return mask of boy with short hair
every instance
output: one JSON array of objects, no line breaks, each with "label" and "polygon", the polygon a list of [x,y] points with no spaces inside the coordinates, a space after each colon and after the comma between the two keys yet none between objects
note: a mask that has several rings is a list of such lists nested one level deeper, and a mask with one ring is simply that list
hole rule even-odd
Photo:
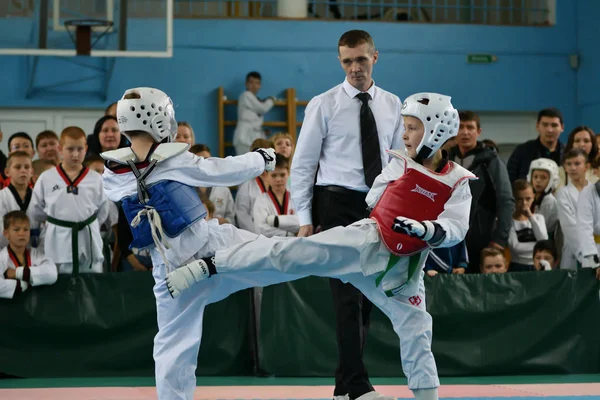
[{"label": "boy with short hair", "polygon": [[17,151],[23,151],[30,154],[32,158],[35,156],[35,151],[33,139],[25,132],[18,132],[13,134],[9,137],[8,144],[8,149],[9,153]]},{"label": "boy with short hair", "polygon": [[55,165],[60,164],[59,147],[59,138],[55,132],[50,130],[44,130],[36,136],[35,143],[36,141],[36,148],[38,153],[39,159],[43,160],[47,160],[51,162]]},{"label": "boy with short hair", "polygon": [[541,240],[536,243],[533,250],[534,271],[549,271],[557,268],[558,261],[558,256],[556,248],[552,240]]},{"label": "boy with short hair", "polygon": [[109,204],[103,189],[102,177],[96,172],[84,166],[83,163],[87,148],[86,136],[82,128],[70,126],[61,131],[59,150],[62,160],[61,164],[41,174],[34,188],[29,214],[32,219],[47,222],[44,243],[45,253],[57,264],[59,273],[103,273],[103,256],[100,226],[107,219]]},{"label": "boy with short hair", "polygon": [[52,162],[48,160],[36,159],[37,160],[33,160],[32,164],[33,170],[33,175],[31,179],[31,180],[34,186],[35,184],[39,178],[40,175],[47,170],[55,167],[57,165]]},{"label": "boy with short hair", "polygon": [[[12,211],[18,210],[27,212],[32,196],[32,190],[30,186],[32,175],[32,163],[30,154],[23,151],[16,151],[11,153],[8,158],[5,172],[7,177],[10,181],[7,187],[0,191],[0,230],[2,230],[2,223],[4,215]],[[34,222],[30,234],[32,247],[37,247],[39,243],[40,231],[40,225]],[[7,239],[3,235],[0,239],[0,248],[5,248],[8,244]]]},{"label": "boy with short hair", "polygon": [[506,273],[508,270],[508,266],[503,251],[502,251],[495,247],[488,247],[481,250],[481,258],[480,271],[482,274],[501,273]]},{"label": "boy with short hair", "polygon": [[258,98],[257,94],[261,87],[261,75],[257,72],[253,71],[248,73],[246,77],[246,90],[239,96],[238,103],[238,112],[237,110],[238,119],[234,133],[233,142],[235,149],[237,155],[241,155],[251,150],[253,140],[261,138],[266,139],[266,135],[262,127],[264,116],[275,104],[275,100],[272,96],[264,100]]},{"label": "boy with short hair", "polygon": [[50,285],[56,282],[57,278],[56,266],[50,258],[44,255],[41,249],[28,249],[28,244],[30,240],[30,224],[26,213],[20,210],[8,212],[4,217],[4,224],[3,235],[8,241],[8,246],[0,250],[0,298],[12,298],[30,287],[44,285]]}]

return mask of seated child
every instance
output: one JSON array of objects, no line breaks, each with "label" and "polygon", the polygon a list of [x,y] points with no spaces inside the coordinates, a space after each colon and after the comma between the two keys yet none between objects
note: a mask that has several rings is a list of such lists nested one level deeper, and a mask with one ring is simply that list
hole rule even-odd
[{"label": "seated child", "polygon": [[426,262],[425,269],[428,276],[434,276],[439,273],[456,274],[464,274],[468,266],[468,256],[465,241],[463,241],[452,247],[448,248],[435,248],[430,252]]},{"label": "seated child", "polygon": [[30,225],[28,215],[23,211],[18,210],[7,213],[4,217],[4,228],[3,235],[8,241],[8,246],[0,250],[0,298],[12,298],[30,287],[44,285],[51,285],[57,281],[57,268],[53,261],[43,253],[40,248],[27,249],[30,238]]},{"label": "seated child", "polygon": [[507,263],[503,252],[497,248],[493,247],[488,247],[481,250],[481,261],[480,270],[482,274],[501,273],[506,273],[508,269],[507,268]]},{"label": "seated child", "polygon": [[533,250],[534,270],[539,271],[549,271],[557,268],[558,262],[558,257],[556,248],[552,240],[541,240],[536,243]]}]

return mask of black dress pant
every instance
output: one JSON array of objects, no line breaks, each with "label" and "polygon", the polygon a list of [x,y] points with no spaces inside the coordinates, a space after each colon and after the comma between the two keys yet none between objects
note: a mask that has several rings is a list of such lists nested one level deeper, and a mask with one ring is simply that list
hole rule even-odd
[{"label": "black dress pant", "polygon": [[[336,316],[336,326],[339,357],[335,377],[335,385],[334,396],[341,396],[347,394],[353,399],[374,390],[370,382],[366,368],[363,361],[363,350],[369,327],[370,315],[373,305],[360,291],[350,284],[344,283],[337,279],[330,279],[330,284],[333,297],[333,304]],[[335,186],[316,186],[315,191],[315,200],[317,221],[323,231],[338,226],[345,226],[369,216],[365,201],[366,193],[358,192]]]}]

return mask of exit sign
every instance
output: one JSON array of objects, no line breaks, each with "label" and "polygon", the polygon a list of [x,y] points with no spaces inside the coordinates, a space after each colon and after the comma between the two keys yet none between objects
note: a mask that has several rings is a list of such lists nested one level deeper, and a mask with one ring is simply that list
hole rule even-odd
[{"label": "exit sign", "polygon": [[497,56],[489,54],[469,54],[467,57],[467,62],[469,63],[480,64],[484,64],[496,62],[498,60]]}]

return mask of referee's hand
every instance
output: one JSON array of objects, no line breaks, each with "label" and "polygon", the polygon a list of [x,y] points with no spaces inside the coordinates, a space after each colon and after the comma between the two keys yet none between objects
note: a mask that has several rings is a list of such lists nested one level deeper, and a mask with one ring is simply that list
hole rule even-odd
[{"label": "referee's hand", "polygon": [[310,225],[302,225],[299,230],[297,237],[306,237],[312,235],[314,232],[314,228],[312,224],[308,224]]}]

